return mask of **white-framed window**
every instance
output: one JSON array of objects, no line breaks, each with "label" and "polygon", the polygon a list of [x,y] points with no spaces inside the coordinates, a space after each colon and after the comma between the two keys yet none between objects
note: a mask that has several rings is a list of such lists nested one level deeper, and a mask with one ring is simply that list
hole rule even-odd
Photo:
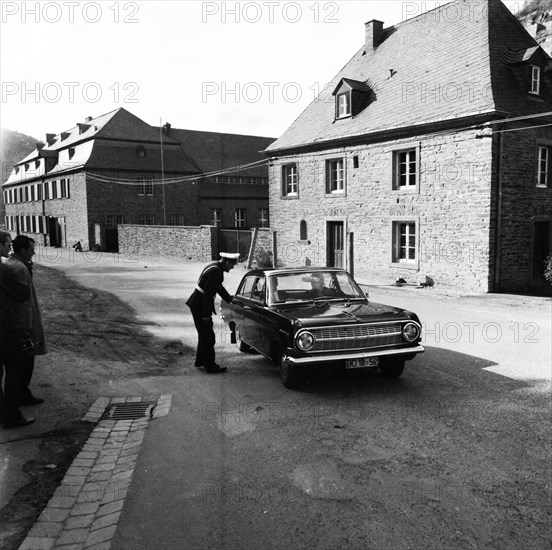
[{"label": "white-framed window", "polygon": [[174,226],[178,225],[177,224],[177,216],[175,215],[170,215],[169,218],[169,225]]},{"label": "white-framed window", "polygon": [[539,66],[531,65],[531,76],[530,93],[537,95],[540,95],[541,79],[541,69]]},{"label": "white-framed window", "polygon": [[408,149],[393,151],[393,189],[415,189],[418,184],[419,173],[418,152],[418,148],[410,148]]},{"label": "white-framed window", "polygon": [[550,148],[546,146],[538,146],[537,170],[536,187],[548,187],[549,170],[550,162]]},{"label": "white-framed window", "polygon": [[69,198],[70,195],[69,190],[69,179],[67,178],[62,178],[59,183],[60,183],[60,192],[59,197],[62,198]]},{"label": "white-framed window", "polygon": [[297,197],[298,193],[298,173],[296,164],[288,164],[282,166],[282,195],[289,197]]},{"label": "white-framed window", "polygon": [[57,193],[57,182],[58,181],[54,180],[47,183],[49,183],[49,198],[52,199],[56,199],[58,198]]},{"label": "white-framed window", "polygon": [[246,209],[244,208],[237,208],[235,211],[235,227],[238,228],[245,227],[246,223]]},{"label": "white-framed window", "polygon": [[141,225],[146,225],[146,216],[144,215],[140,215],[138,219],[138,224]]},{"label": "white-framed window", "polygon": [[336,99],[336,118],[342,118],[347,117],[351,115],[351,92],[350,90],[337,94]]},{"label": "white-framed window", "polygon": [[326,160],[326,194],[332,194],[343,193],[345,189],[344,162],[342,158],[338,159]]},{"label": "white-framed window", "polygon": [[211,225],[218,226],[216,227],[221,227],[222,225],[222,208],[212,208],[211,211]]},{"label": "white-framed window", "polygon": [[110,214],[106,215],[106,227],[109,229],[114,229],[116,228],[118,224],[123,224],[124,222],[124,216],[122,215],[117,215]]},{"label": "white-framed window", "polygon": [[138,194],[140,196],[153,196],[153,178],[145,178],[141,177],[140,179],[139,177]]},{"label": "white-framed window", "polygon": [[269,210],[267,207],[263,207],[259,209],[259,223],[260,227],[269,227]]},{"label": "white-framed window", "polygon": [[417,251],[417,221],[409,220],[392,221],[392,262],[402,264],[411,264],[417,262],[418,258]]}]

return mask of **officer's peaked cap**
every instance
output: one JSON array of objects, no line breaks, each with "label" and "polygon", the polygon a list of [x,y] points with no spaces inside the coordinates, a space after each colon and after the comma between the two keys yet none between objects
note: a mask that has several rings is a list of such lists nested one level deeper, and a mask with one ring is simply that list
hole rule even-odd
[{"label": "officer's peaked cap", "polygon": [[240,254],[238,253],[232,253],[222,252],[221,251],[220,256],[222,259],[231,260],[237,262],[239,261]]}]

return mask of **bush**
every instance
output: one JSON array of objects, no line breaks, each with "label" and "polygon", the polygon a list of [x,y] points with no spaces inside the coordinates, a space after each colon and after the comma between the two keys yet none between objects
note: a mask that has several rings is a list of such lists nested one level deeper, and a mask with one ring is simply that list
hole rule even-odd
[{"label": "bush", "polygon": [[550,254],[545,261],[545,267],[544,276],[547,281],[552,285],[552,254]]}]

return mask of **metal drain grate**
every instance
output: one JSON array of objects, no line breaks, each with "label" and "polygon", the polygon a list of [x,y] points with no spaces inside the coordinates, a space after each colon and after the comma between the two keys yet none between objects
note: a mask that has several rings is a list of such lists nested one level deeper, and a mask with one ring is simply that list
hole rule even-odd
[{"label": "metal drain grate", "polygon": [[126,402],[124,403],[116,403],[109,406],[102,416],[102,419],[121,420],[129,420],[152,416],[155,405],[153,403],[145,402]]}]

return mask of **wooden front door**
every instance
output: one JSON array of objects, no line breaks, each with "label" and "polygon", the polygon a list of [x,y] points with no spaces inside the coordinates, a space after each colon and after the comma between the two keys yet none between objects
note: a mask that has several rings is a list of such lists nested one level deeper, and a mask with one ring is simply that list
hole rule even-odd
[{"label": "wooden front door", "polygon": [[327,248],[327,267],[344,267],[345,242],[344,239],[344,222],[340,221],[334,222],[327,222],[328,247]]}]

